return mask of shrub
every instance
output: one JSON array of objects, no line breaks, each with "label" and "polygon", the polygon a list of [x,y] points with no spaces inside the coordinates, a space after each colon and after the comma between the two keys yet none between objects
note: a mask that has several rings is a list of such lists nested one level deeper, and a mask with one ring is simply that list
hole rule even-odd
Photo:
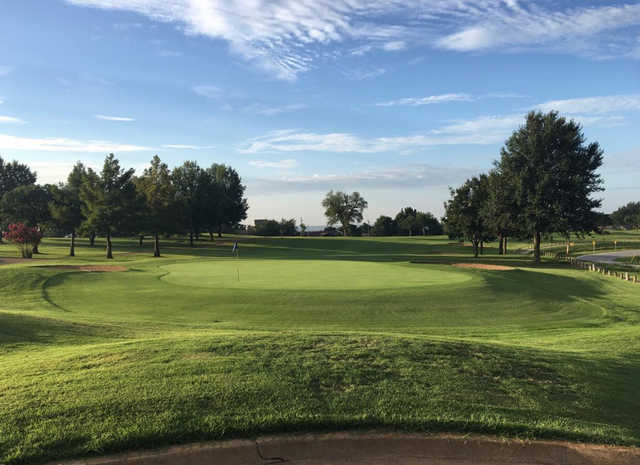
[{"label": "shrub", "polygon": [[15,244],[20,252],[22,258],[31,258],[33,253],[33,249],[38,246],[42,238],[42,232],[38,230],[38,228],[26,226],[22,223],[9,224],[8,231],[3,234],[4,239]]},{"label": "shrub", "polygon": [[633,256],[631,259],[631,264],[638,265],[640,265],[640,256]]}]

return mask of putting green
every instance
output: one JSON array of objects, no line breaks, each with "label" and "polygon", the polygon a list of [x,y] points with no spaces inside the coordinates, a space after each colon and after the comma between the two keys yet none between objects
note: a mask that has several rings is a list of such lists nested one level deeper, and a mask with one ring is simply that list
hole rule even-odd
[{"label": "putting green", "polygon": [[212,288],[273,289],[344,289],[381,289],[419,287],[425,286],[455,284],[470,280],[473,276],[468,272],[448,269],[443,266],[412,265],[407,263],[392,263],[315,260],[268,260],[258,261],[208,260],[208,261],[174,264],[163,267],[167,273],[162,279],[167,282],[179,285]]}]

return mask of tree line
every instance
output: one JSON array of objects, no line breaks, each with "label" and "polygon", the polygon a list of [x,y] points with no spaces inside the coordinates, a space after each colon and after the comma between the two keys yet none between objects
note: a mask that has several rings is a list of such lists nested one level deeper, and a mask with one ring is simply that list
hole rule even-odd
[{"label": "tree line", "polygon": [[603,162],[603,151],[597,142],[587,144],[581,126],[573,120],[567,120],[554,111],[548,113],[530,112],[526,117],[525,123],[508,138],[500,152],[500,156],[489,173],[479,175],[467,180],[462,186],[450,190],[451,198],[445,204],[445,225],[450,238],[471,241],[475,257],[481,252],[486,241],[497,240],[500,254],[507,254],[508,238],[514,237],[533,240],[535,262],[540,262],[542,237],[553,233],[562,235],[567,240],[567,253],[571,235],[582,236],[597,230],[603,225],[603,215],[594,210],[601,206],[602,200],[593,197],[594,193],[603,190],[601,176],[596,172]]},{"label": "tree line", "polygon": [[[188,234],[190,247],[204,233],[221,235],[224,228],[236,227],[247,216],[248,204],[244,196],[245,188],[238,173],[232,168],[223,164],[215,164],[203,169],[195,161],[187,161],[172,170],[156,155],[140,176],[136,176],[134,169],[124,169],[112,153],[105,158],[102,170],[97,172],[80,162],[75,163],[65,183],[41,185],[36,184],[37,176],[27,166],[16,161],[6,163],[0,156],[0,228],[5,231],[10,224],[21,223],[41,231],[48,230],[68,234],[70,238],[69,256],[75,256],[75,240],[78,234],[86,235],[92,247],[98,234],[106,237],[106,257],[112,258],[112,235],[139,235],[141,247],[144,237],[151,234],[154,238],[154,256],[160,256],[159,235]],[[33,252],[38,253],[36,243]]]}]

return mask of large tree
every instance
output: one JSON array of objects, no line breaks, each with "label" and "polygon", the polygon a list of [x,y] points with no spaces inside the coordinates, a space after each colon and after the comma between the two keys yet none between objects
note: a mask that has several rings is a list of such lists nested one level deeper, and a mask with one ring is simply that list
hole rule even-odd
[{"label": "large tree", "polygon": [[207,170],[203,170],[195,161],[186,161],[180,166],[175,168],[172,173],[172,181],[176,191],[176,199],[184,214],[185,228],[189,235],[190,246],[193,247],[194,243],[194,236],[198,236],[207,223],[208,204],[211,194],[211,178]]},{"label": "large tree", "polygon": [[518,207],[515,203],[513,181],[503,174],[497,169],[493,169],[488,176],[488,199],[481,213],[484,217],[486,224],[493,232],[498,239],[498,253],[501,255],[506,255],[508,250],[508,241],[509,237],[520,233],[521,229],[518,225],[517,219],[518,215]]},{"label": "large tree", "polygon": [[374,236],[391,236],[397,234],[398,226],[395,220],[389,216],[381,215],[376,220],[372,228]]},{"label": "large tree", "polygon": [[568,238],[571,233],[582,234],[590,232],[597,228],[597,216],[593,210],[601,205],[601,201],[592,197],[594,193],[602,190],[602,180],[597,171],[602,164],[603,152],[598,143],[586,144],[581,126],[572,120],[567,120],[554,111],[547,113],[531,112],[527,115],[525,124],[513,133],[501,151],[501,157],[496,166],[513,187],[513,196],[518,213],[516,221],[533,240],[535,261],[540,262],[541,235],[557,232]]},{"label": "large tree", "polygon": [[84,220],[83,209],[83,204],[81,198],[81,190],[87,179],[87,170],[81,162],[77,162],[68,176],[66,183],[52,187],[52,200],[50,204],[51,215],[58,228],[66,232],[70,231],[71,237],[69,256],[75,256],[75,241],[77,232]]},{"label": "large tree", "polygon": [[326,196],[321,205],[325,208],[325,216],[327,217],[329,225],[333,225],[339,223],[342,225],[344,237],[348,235],[350,224],[354,222],[358,223],[362,221],[364,208],[365,210],[369,204],[366,201],[357,191],[350,194],[344,192],[331,190]]},{"label": "large tree", "polygon": [[142,176],[136,178],[135,181],[138,192],[144,196],[145,204],[141,224],[141,231],[153,233],[154,241],[154,257],[160,257],[159,233],[170,234],[176,232],[177,226],[180,220],[179,215],[179,210],[176,199],[176,191],[172,182],[171,173],[167,165],[161,161],[156,154],[151,161],[149,168],[145,169]]},{"label": "large tree", "polygon": [[207,224],[210,233],[215,230],[221,238],[224,225],[234,227],[247,217],[248,204],[247,200],[244,196],[245,188],[239,175],[232,167],[221,164],[214,164],[206,171],[212,181],[209,192],[209,198],[207,202]]},{"label": "large tree", "polygon": [[134,169],[125,170],[121,168],[119,162],[111,153],[106,158],[100,175],[96,183],[84,183],[81,190],[81,197],[84,203],[83,212],[86,229],[105,233],[107,242],[106,258],[113,259],[111,238],[114,233],[127,234],[137,229],[140,212],[143,207],[141,203],[141,198],[137,193],[133,179]]},{"label": "large tree", "polygon": [[[35,227],[41,231],[44,229],[44,224],[51,220],[51,216],[49,206],[51,199],[50,186],[41,186],[32,184],[30,185],[22,185],[5,193],[0,201],[0,210],[6,223],[23,223],[30,227]],[[38,242],[33,246],[33,253],[38,253]]]},{"label": "large tree", "polygon": [[482,251],[484,241],[489,238],[489,229],[482,211],[486,208],[488,197],[488,176],[483,174],[466,181],[463,185],[456,189],[451,189],[451,199],[445,203],[445,220],[450,238],[471,240],[474,256],[477,257]]},{"label": "large tree", "polygon": [[395,221],[402,233],[412,236],[415,232],[419,231],[420,227],[417,222],[417,210],[411,207],[405,207],[396,214]]}]

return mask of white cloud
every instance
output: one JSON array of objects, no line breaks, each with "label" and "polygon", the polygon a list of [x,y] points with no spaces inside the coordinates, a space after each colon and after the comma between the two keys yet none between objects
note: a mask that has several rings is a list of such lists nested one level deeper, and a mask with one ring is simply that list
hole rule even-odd
[{"label": "white cloud", "polygon": [[[15,117],[0,115],[0,124],[3,123],[12,123],[16,124],[25,122],[22,119]],[[0,103],[2,103],[1,100]]]},{"label": "white cloud", "polygon": [[569,2],[502,0],[200,0],[66,0],[75,5],[136,12],[156,21],[178,24],[187,34],[225,40],[232,51],[281,79],[295,79],[297,75],[310,69],[321,54],[318,49],[343,44],[355,54],[362,54],[373,49],[398,50],[410,45],[437,47],[462,52],[492,48],[541,47],[589,55],[631,56],[636,46],[623,34],[614,34],[621,29],[640,26],[640,3],[591,6]]},{"label": "white cloud", "polygon": [[326,191],[330,189],[355,189],[359,188],[378,189],[400,189],[420,187],[446,186],[458,183],[477,173],[479,168],[474,166],[464,167],[447,165],[441,166],[419,163],[378,169],[365,170],[353,172],[319,173],[308,176],[282,176],[275,178],[258,178],[248,179],[247,183],[253,193],[272,193],[318,191]]},{"label": "white cloud", "polygon": [[95,118],[108,121],[123,122],[131,122],[135,121],[135,119],[130,117],[117,116],[99,115],[94,115]]},{"label": "white cloud", "polygon": [[212,149],[216,147],[211,145],[206,146],[202,146],[185,144],[166,144],[161,146],[163,147],[161,148],[174,149],[196,150],[208,149]]},{"label": "white cloud", "polygon": [[474,99],[471,95],[463,93],[451,93],[449,94],[434,95],[425,97],[414,97],[404,98],[375,104],[378,106],[419,106],[440,103],[449,102],[470,101]]},{"label": "white cloud", "polygon": [[299,166],[298,160],[292,159],[282,159],[284,160],[276,161],[254,160],[249,161],[249,165],[254,166],[260,168],[266,168],[287,169],[291,169]]},{"label": "white cloud", "polygon": [[368,69],[350,69],[343,72],[343,74],[351,79],[358,80],[364,80],[373,78],[378,77],[386,73],[388,71],[384,68],[378,67],[380,68]]},{"label": "white cloud", "polygon": [[386,51],[395,51],[404,50],[407,46],[406,42],[402,41],[392,41],[386,43],[382,45],[382,49]]},{"label": "white cloud", "polygon": [[444,145],[473,144],[481,145],[499,143],[523,122],[523,115],[502,116],[486,116],[464,121],[458,121],[426,133],[407,136],[364,138],[348,133],[336,133],[320,134],[309,132],[300,132],[292,130],[276,131],[265,136],[251,140],[241,148],[239,152],[251,154],[274,152],[298,152],[311,151],[345,153],[407,152],[414,149]]},{"label": "white cloud", "polygon": [[96,140],[84,140],[65,138],[36,138],[18,137],[5,134],[0,134],[0,149],[62,152],[113,153],[124,152],[151,151],[155,149],[149,147],[116,143],[108,141]]},{"label": "white cloud", "polygon": [[6,66],[0,66],[0,77],[8,75],[13,69],[12,67]]},{"label": "white cloud", "polygon": [[537,105],[536,109],[547,112],[552,110],[556,110],[560,113],[573,114],[587,113],[594,114],[600,114],[618,111],[629,111],[640,110],[640,94],[630,94],[625,95],[601,96],[550,101]]},{"label": "white cloud", "polygon": [[259,115],[268,116],[272,116],[304,109],[307,108],[307,105],[301,104],[288,104],[290,105],[274,106],[270,106],[256,105],[249,108],[249,111],[252,111]]},{"label": "white cloud", "polygon": [[192,88],[195,93],[204,97],[214,99],[220,97],[221,93],[221,89],[219,87],[208,85],[199,85]]}]

